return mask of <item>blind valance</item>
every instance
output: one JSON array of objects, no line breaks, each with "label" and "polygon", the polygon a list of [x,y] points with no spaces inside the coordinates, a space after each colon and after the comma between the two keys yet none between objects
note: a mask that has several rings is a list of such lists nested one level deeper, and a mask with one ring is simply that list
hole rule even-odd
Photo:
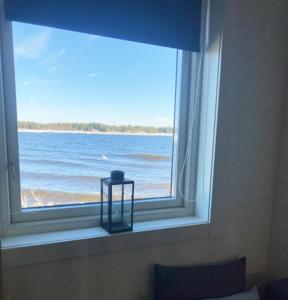
[{"label": "blind valance", "polygon": [[103,36],[156,45],[169,47],[192,51],[199,51],[199,47],[201,18],[201,0],[5,0],[4,5],[6,19],[10,20],[52,27],[81,32]]}]

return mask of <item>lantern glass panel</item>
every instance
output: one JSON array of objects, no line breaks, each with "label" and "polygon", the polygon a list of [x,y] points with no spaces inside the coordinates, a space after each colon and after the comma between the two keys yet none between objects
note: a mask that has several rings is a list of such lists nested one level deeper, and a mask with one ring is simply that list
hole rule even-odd
[{"label": "lantern glass panel", "polygon": [[126,224],[130,227],[132,227],[132,209],[133,211],[132,202],[132,195],[133,191],[132,189],[133,185],[131,184],[127,184],[126,183],[124,192],[125,206],[123,219]]},{"label": "lantern glass panel", "polygon": [[131,228],[132,222],[131,216],[132,212],[132,184],[118,184],[116,185],[112,185],[112,215],[111,220],[112,224],[111,227],[112,231],[120,231],[127,230]]},{"label": "lantern glass panel", "polygon": [[112,185],[112,219],[111,217],[112,224],[115,224],[123,222],[122,215],[122,208],[124,204],[122,200],[121,190],[122,186],[123,185]]},{"label": "lantern glass panel", "polygon": [[102,223],[104,224],[108,224],[108,194],[109,186],[107,184],[103,184],[103,202],[101,203],[103,211],[102,216]]},{"label": "lantern glass panel", "polygon": [[121,201],[122,199],[122,186],[124,185],[120,184],[116,184],[118,185],[112,185],[112,200],[114,203],[112,204],[118,204],[115,202]]}]

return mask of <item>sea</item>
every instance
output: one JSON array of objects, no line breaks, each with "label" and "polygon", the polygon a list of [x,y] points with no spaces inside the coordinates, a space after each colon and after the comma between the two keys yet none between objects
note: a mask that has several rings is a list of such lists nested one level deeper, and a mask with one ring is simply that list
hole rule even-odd
[{"label": "sea", "polygon": [[68,132],[18,132],[19,148],[22,207],[36,207],[97,202],[100,198],[100,179],[110,176],[111,170],[121,170],[125,171],[125,177],[135,181],[135,199],[162,197],[169,197],[171,193],[171,178],[172,162],[173,140],[172,136],[160,135],[102,134],[92,134]]}]

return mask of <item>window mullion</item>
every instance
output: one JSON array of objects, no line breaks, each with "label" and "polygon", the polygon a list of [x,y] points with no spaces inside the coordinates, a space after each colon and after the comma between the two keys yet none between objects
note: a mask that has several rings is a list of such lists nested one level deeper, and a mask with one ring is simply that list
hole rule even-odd
[{"label": "window mullion", "polygon": [[189,114],[188,122],[187,147],[187,167],[185,175],[185,194],[186,198],[185,201],[184,206],[189,207],[194,207],[194,202],[196,198],[196,189],[197,171],[199,151],[199,130],[201,103],[199,93],[199,86],[198,86],[201,82],[201,68],[199,59],[200,55],[196,53],[191,53],[191,60],[190,64],[191,68],[190,76],[189,81],[190,79],[189,87],[190,85],[189,98],[189,104],[188,108]]},{"label": "window mullion", "polygon": [[182,61],[181,83],[180,96],[180,100],[178,118],[177,138],[178,142],[177,163],[177,173],[176,196],[183,206],[184,202],[183,195],[186,199],[186,177],[187,169],[191,169],[185,158],[186,154],[189,130],[189,121],[190,99],[191,101],[190,92],[190,87],[191,65],[191,53],[183,50]]},{"label": "window mullion", "polygon": [[13,47],[12,30],[11,23],[2,19],[1,33],[2,57],[2,67],[3,81],[4,103],[6,136],[7,154],[7,162],[9,181],[9,196],[12,214],[17,214],[21,212],[21,194],[19,170],[19,155],[18,146],[17,123],[16,96],[14,65]]}]

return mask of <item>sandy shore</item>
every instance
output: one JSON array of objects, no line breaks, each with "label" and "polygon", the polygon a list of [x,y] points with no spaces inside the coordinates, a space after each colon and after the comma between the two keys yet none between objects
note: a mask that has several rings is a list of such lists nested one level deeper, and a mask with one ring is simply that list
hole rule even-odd
[{"label": "sandy shore", "polygon": [[166,133],[156,133],[136,132],[111,132],[91,131],[74,131],[62,130],[64,131],[56,130],[43,130],[25,129],[19,128],[18,131],[19,132],[46,133],[60,133],[79,134],[83,134],[102,135],[123,135],[142,136],[172,136],[172,134]]},{"label": "sandy shore", "polygon": [[100,201],[100,193],[91,194],[71,193],[51,191],[45,190],[26,189],[21,191],[21,200],[23,208],[32,207],[54,206],[57,205],[80,204],[96,202]]},{"label": "sandy shore", "polygon": [[[100,202],[100,193],[96,192],[92,194],[90,193],[76,193],[72,192],[54,191],[41,189],[21,189],[21,200],[23,208],[34,207],[43,207],[59,205],[80,204],[84,204],[91,203]],[[159,188],[166,191],[168,196],[170,191],[170,185],[163,183],[161,184],[150,185],[150,188]],[[140,198],[145,198],[145,194],[139,195],[138,193],[138,197],[135,197],[135,201]]]}]

